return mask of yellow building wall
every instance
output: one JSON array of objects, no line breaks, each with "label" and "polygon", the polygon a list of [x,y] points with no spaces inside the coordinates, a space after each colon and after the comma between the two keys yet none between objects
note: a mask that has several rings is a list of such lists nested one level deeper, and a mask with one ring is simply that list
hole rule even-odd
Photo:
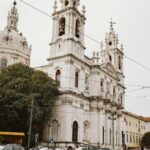
[{"label": "yellow building wall", "polygon": [[126,124],[126,144],[128,148],[138,148],[140,147],[140,143],[143,135],[144,135],[145,131],[145,121],[144,121],[141,119],[133,115],[133,116],[129,114],[125,114]]}]

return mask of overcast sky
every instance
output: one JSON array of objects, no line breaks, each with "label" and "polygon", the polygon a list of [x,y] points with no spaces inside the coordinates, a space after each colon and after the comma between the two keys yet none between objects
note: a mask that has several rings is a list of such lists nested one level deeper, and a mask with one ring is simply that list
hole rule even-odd
[{"label": "overcast sky", "polygon": [[[105,37],[105,33],[109,31],[109,25],[111,16],[116,24],[114,27],[117,34],[118,34],[120,43],[123,43],[124,47],[124,51],[125,55],[146,66],[150,68],[150,0],[80,0],[80,6],[79,8],[81,11],[82,5],[86,5],[86,17],[87,19],[85,27],[85,33],[93,38],[98,41],[104,41]],[[18,28],[20,33],[21,31],[27,39],[28,43],[32,44],[31,65],[33,67],[42,65],[47,64],[46,59],[49,55],[49,43],[51,38],[52,24],[52,19],[44,15],[24,4],[19,0],[17,2],[17,6],[19,14],[19,21]],[[142,89],[142,86],[150,86],[150,70],[144,68],[125,58],[124,63],[125,83],[127,88],[126,93],[125,102],[126,104],[125,109],[129,111],[138,115],[150,116],[150,88],[146,88]],[[12,6],[13,0],[0,0],[0,31],[6,26],[8,12]],[[50,15],[53,11],[53,0],[25,0],[25,1],[38,8]],[[97,51],[101,50],[99,44],[85,37],[86,49],[86,55],[91,56],[93,50]],[[140,86],[132,86],[130,85],[142,85]],[[57,0],[58,4],[61,1]],[[135,91],[134,89],[139,89]]]}]

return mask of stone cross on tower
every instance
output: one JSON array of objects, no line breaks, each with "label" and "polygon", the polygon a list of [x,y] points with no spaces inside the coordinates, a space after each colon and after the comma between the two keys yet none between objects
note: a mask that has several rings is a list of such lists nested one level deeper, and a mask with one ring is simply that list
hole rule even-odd
[{"label": "stone cross on tower", "polygon": [[112,21],[112,17],[110,23],[109,21],[110,25],[110,32],[113,32],[113,25],[116,24],[116,23]]}]

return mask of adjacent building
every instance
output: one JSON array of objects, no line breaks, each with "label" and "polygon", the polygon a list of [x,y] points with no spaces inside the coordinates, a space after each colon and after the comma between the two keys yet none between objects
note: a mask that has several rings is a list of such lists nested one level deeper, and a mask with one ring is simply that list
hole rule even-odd
[{"label": "adjacent building", "polygon": [[143,119],[145,119],[145,123],[146,125],[145,124],[146,128],[146,132],[150,132],[150,117],[146,117]]},{"label": "adjacent building", "polygon": [[141,145],[141,141],[143,136],[146,132],[150,132],[150,127],[149,129],[150,122],[150,118],[141,116],[139,116],[130,112],[124,111],[124,115],[126,124],[126,135],[125,133],[126,139],[126,145],[128,148],[129,149],[140,149]]}]

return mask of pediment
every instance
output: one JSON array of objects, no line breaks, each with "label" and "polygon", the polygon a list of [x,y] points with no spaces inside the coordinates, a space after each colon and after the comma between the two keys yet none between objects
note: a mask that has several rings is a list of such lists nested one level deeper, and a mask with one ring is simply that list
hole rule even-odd
[{"label": "pediment", "polygon": [[103,64],[101,64],[101,69],[102,69],[107,73],[114,77],[115,78],[119,80],[119,77],[114,67],[111,63],[112,62],[107,62]]}]

